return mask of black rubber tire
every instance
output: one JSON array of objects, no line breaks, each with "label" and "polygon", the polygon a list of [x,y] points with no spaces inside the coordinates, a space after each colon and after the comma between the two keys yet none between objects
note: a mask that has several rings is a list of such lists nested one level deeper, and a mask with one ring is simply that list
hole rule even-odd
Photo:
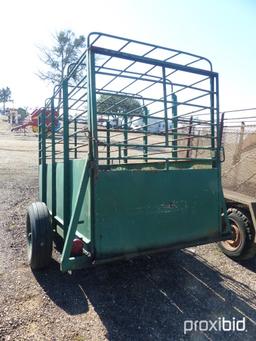
[{"label": "black rubber tire", "polygon": [[51,260],[52,252],[53,236],[52,229],[50,221],[48,209],[45,203],[39,202],[35,202],[30,205],[27,211],[27,237],[28,257],[28,261],[30,266],[33,270],[37,270],[45,268],[50,264]]},{"label": "black rubber tire", "polygon": [[255,234],[255,230],[251,222],[244,213],[239,210],[235,208],[229,208],[227,212],[231,224],[235,225],[238,229],[240,233],[240,241],[237,247],[232,250],[227,246],[227,242],[219,242],[218,245],[222,252],[232,259],[236,261],[240,261],[248,259],[254,257],[256,253]]}]

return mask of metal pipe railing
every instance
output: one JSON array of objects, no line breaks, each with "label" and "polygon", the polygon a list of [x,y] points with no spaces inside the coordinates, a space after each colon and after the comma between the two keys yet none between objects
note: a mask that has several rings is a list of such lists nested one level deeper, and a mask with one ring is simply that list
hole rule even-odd
[{"label": "metal pipe railing", "polygon": [[[206,156],[201,160],[215,160],[218,153],[219,128],[217,74],[212,71],[211,63],[205,58],[180,51],[104,34],[95,33],[94,39],[88,36],[88,45],[86,51],[77,62],[71,65],[61,86],[55,87],[52,98],[46,102],[47,110],[51,110],[51,122],[45,115],[46,122],[39,132],[39,158],[41,163],[46,163],[46,159],[54,164],[63,157],[65,172],[68,178],[68,161],[73,158],[86,157],[85,153],[89,153],[96,164],[104,161],[110,166],[111,162],[117,160],[121,164],[133,161],[146,162],[153,159],[165,161],[174,160],[199,160],[198,156],[200,152],[204,152]],[[96,46],[104,38],[120,40],[120,45],[116,51]],[[130,99],[138,101],[137,106],[123,110],[116,108],[122,108]],[[145,47],[144,51],[136,55],[129,49],[136,44]],[[55,125],[55,111],[58,111],[58,119],[61,124],[57,132]],[[185,62],[179,64],[175,62],[184,55],[189,59]],[[76,82],[72,77],[81,70],[81,75]],[[210,68],[204,69],[200,66],[202,62],[207,62]],[[120,59],[128,61],[123,68],[120,63]],[[98,155],[106,154],[105,158],[98,157]],[[101,95],[106,96],[102,101]],[[104,110],[99,109],[104,105]],[[163,57],[157,57],[162,53]],[[187,79],[183,76],[189,75]]]}]

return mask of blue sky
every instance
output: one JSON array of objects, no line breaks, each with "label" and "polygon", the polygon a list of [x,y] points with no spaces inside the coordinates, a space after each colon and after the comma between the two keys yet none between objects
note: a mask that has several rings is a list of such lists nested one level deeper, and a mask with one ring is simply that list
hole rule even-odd
[{"label": "blue sky", "polygon": [[114,34],[186,51],[205,56],[212,61],[214,70],[220,74],[220,107],[221,111],[239,108],[256,107],[256,0],[164,0],[92,0],[45,0],[41,1],[35,0],[9,0],[1,3],[0,38],[1,45],[0,64],[0,88],[7,86],[11,88],[15,106],[26,106],[31,107],[42,106],[45,98],[51,94],[51,87],[37,78],[35,74],[40,67],[37,45],[51,45],[52,33],[64,29],[71,29],[77,34],[87,35],[90,31],[99,31]]}]

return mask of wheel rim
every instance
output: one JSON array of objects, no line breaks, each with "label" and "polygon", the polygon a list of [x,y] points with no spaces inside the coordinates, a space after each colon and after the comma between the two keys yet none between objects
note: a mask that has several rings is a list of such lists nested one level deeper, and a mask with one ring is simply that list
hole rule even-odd
[{"label": "wheel rim", "polygon": [[241,235],[239,228],[234,222],[231,223],[231,227],[233,238],[233,239],[228,240],[221,242],[224,248],[230,251],[236,251],[240,246],[242,242]]}]

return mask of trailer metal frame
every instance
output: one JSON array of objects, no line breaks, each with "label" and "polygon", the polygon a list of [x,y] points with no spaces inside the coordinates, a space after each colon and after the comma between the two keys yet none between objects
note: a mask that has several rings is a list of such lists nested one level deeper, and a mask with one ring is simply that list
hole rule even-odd
[{"label": "trailer metal frame", "polygon": [[[47,99],[39,117],[39,162],[40,200],[48,205],[54,232],[63,238],[64,244],[61,259],[61,271],[87,267],[95,264],[173,248],[202,244],[231,238],[221,183],[221,148],[218,74],[212,70],[212,64],[208,59],[189,53],[125,38],[94,32],[87,37],[87,48],[78,61],[70,66],[63,82],[55,88],[52,97]],[[162,119],[165,124],[165,130],[161,135],[148,131],[148,117]],[[75,257],[71,256],[72,243],[75,237],[83,239],[83,255]],[[125,112],[119,108],[126,100],[135,100],[138,106]],[[144,124],[142,129],[132,129],[130,123],[142,118]],[[110,127],[110,120],[115,116],[123,123],[117,128]],[[56,132],[54,120],[56,111],[63,126]],[[51,124],[46,124],[45,111],[51,111]],[[194,143],[200,135],[201,146]],[[106,121],[106,125],[102,126],[101,121]],[[220,215],[224,215],[225,224]]]}]

